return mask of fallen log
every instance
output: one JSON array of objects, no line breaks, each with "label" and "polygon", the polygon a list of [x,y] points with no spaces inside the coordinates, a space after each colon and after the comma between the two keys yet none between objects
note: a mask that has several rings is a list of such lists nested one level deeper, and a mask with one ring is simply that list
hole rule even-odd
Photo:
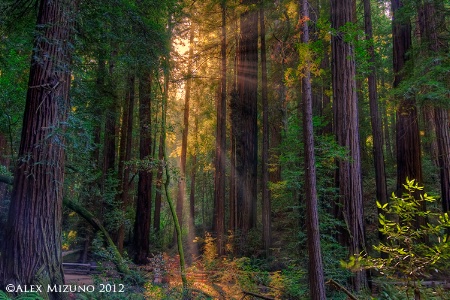
[{"label": "fallen log", "polygon": [[109,247],[110,247],[114,257],[113,262],[120,273],[127,275],[130,274],[130,270],[128,266],[124,261],[120,253],[111,238],[107,231],[100,222],[92,213],[87,210],[79,203],[66,199],[63,200],[63,205],[77,213],[78,215],[84,219],[93,227],[95,231],[99,231],[103,233],[104,236]]},{"label": "fallen log", "polygon": [[359,300],[354,295],[343,286],[341,285],[337,282],[332,279],[330,279],[325,283],[331,285],[345,293],[348,297],[350,299],[355,300]]}]

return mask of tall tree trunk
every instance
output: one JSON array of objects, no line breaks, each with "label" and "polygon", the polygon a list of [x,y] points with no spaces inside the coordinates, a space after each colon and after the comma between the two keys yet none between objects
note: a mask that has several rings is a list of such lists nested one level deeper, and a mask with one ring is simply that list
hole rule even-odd
[{"label": "tall tree trunk", "polygon": [[[318,205],[316,182],[316,175],[314,145],[313,110],[310,65],[311,61],[306,61],[303,69],[302,86],[303,112],[303,133],[305,156],[305,179],[306,213],[306,220],[308,244],[309,264],[309,278],[310,298],[316,300],[326,300],[322,257],[321,250],[319,226]],[[309,26],[308,28],[309,15],[308,0],[303,0],[300,2],[301,10],[301,15],[302,33],[301,40],[303,44],[309,45]]]},{"label": "tall tree trunk", "polygon": [[[338,32],[332,36],[332,61],[334,128],[338,144],[347,150],[349,159],[342,159],[338,160],[337,183],[339,190],[339,202],[337,216],[348,226],[342,232],[340,238],[342,243],[348,246],[350,255],[357,255],[363,250],[365,242],[363,215],[363,207],[360,150],[358,123],[358,114],[355,75],[355,65],[353,45],[344,38],[345,33],[341,31],[341,27],[354,20],[354,11],[353,0],[331,1],[331,16],[333,29]],[[357,291],[364,287],[365,283],[364,271],[358,271],[353,279],[352,286]]]},{"label": "tall tree trunk", "polygon": [[[436,105],[433,111],[436,136],[437,152],[437,160],[440,171],[441,197],[442,201],[442,207],[444,212],[450,211],[450,133],[448,129],[450,124],[449,121],[448,109]],[[432,55],[441,55],[442,51],[448,51],[448,42],[441,37],[443,32],[445,31],[444,8],[437,5],[443,5],[436,1],[425,0],[421,2],[419,9],[419,24],[421,36],[421,40]],[[440,60],[435,60],[437,64]],[[431,121],[429,118],[427,122]]]},{"label": "tall tree trunk", "polygon": [[[32,57],[19,154],[19,160],[15,170],[12,195],[7,224],[5,230],[5,239],[7,243],[2,244],[0,286],[3,290],[7,284],[20,285],[60,285],[64,283],[61,249],[61,226],[65,156],[64,147],[64,127],[69,109],[70,70],[72,46],[71,46],[74,19],[75,3],[71,1],[42,0],[39,7],[36,30],[37,35],[35,40]],[[62,293],[48,293],[49,299],[67,299],[69,295]]]},{"label": "tall tree trunk", "polygon": [[[237,78],[238,60],[239,52],[235,50],[234,64],[233,85],[232,90],[230,93],[230,124],[231,122],[230,131],[230,184],[229,191],[230,189],[229,198],[229,225],[228,227],[231,232],[235,233],[238,229],[237,222],[237,181],[236,158],[236,139],[238,135],[238,123],[239,119],[237,115],[237,108],[236,104],[238,103]],[[236,45],[239,45],[239,38],[238,29],[239,27],[237,17],[234,24],[235,40]]]},{"label": "tall tree trunk", "polygon": [[160,134],[158,154],[158,163],[156,185],[155,209],[154,214],[154,224],[155,232],[159,232],[160,230],[161,211],[163,187],[163,175],[165,164],[164,158],[165,152],[166,117],[167,111],[166,107],[169,94],[169,79],[170,73],[168,69],[168,64],[164,66],[164,89],[162,97],[161,110],[161,115]]},{"label": "tall tree trunk", "polygon": [[[423,152],[429,155],[432,161],[435,166],[439,166],[439,153],[438,146],[436,137],[437,133],[436,122],[435,110],[434,106],[429,104],[425,104],[421,106],[421,115],[425,129],[425,137],[422,141]],[[422,55],[426,56],[426,52]]]},{"label": "tall tree trunk", "polygon": [[[98,116],[98,119],[92,120],[93,124],[92,132],[93,136],[94,149],[92,152],[91,162],[95,169],[102,169],[103,158],[100,157],[101,143],[102,125],[104,117],[104,111],[102,106],[102,102],[105,97],[105,78],[107,73],[105,55],[106,57],[106,51],[99,46],[98,53],[98,61],[96,79],[96,88],[93,101],[92,113],[94,116]],[[84,238],[83,247],[83,251],[81,252],[79,260],[83,263],[87,261],[90,245],[93,238],[93,232],[89,227],[85,226],[85,221],[83,220],[76,226],[83,229],[78,232]],[[94,211],[94,208],[102,207],[102,198],[96,193],[86,193],[82,201],[88,210]],[[104,178],[102,178],[104,174],[102,174],[102,177],[88,183],[86,188],[94,191],[101,190]],[[97,217],[102,215],[102,210],[95,209]]]},{"label": "tall tree trunk", "polygon": [[[199,116],[195,115],[194,137],[194,141],[195,149],[194,153],[191,157],[191,176],[190,174],[191,181],[189,201],[189,240],[192,241],[194,240],[196,235],[195,218],[196,187],[197,167],[198,138],[198,117]],[[198,256],[198,249],[196,244],[191,242],[189,245],[190,247],[190,254],[194,257]]]},{"label": "tall tree trunk", "polygon": [[448,129],[450,125],[448,113],[447,109],[436,107],[435,109],[435,113],[437,133],[437,139],[439,158],[438,160],[440,171],[441,197],[443,212],[450,212],[450,134]]},{"label": "tall tree trunk", "polygon": [[[370,71],[368,78],[369,101],[371,122],[373,141],[373,156],[375,169],[376,191],[376,198],[383,206],[387,201],[387,191],[385,167],[383,147],[382,128],[382,124],[378,104],[377,77],[376,72],[374,47],[372,43],[373,35],[372,25],[371,8],[370,0],[364,0],[364,16],[366,40],[369,41],[369,49],[368,47],[369,60],[371,64]],[[381,241],[384,239],[380,232]],[[378,212],[381,213],[380,209]]]},{"label": "tall tree trunk", "polygon": [[106,176],[111,175],[114,171],[115,167],[116,149],[116,125],[117,103],[117,97],[115,89],[115,85],[113,77],[114,73],[115,65],[115,58],[116,54],[112,51],[111,56],[109,63],[109,76],[108,87],[112,96],[108,101],[107,107],[105,113],[105,124],[103,146],[103,172],[104,176],[102,180],[104,183],[106,180]]},{"label": "tall tree trunk", "polygon": [[217,103],[217,119],[215,153],[214,195],[214,213],[213,230],[216,234],[217,237],[216,242],[219,256],[224,254],[224,248],[223,248],[225,228],[225,182],[226,176],[225,171],[226,135],[226,71],[227,73],[226,63],[226,1],[222,0],[221,3],[222,16],[221,37],[221,67],[220,90],[220,94]]},{"label": "tall tree trunk", "polygon": [[[405,184],[407,178],[411,180],[414,179],[420,184],[423,182],[421,160],[421,151],[418,118],[417,110],[414,98],[403,96],[399,101],[396,116],[396,146],[397,168],[397,192],[401,195],[404,191],[403,184]],[[397,88],[405,76],[405,66],[408,60],[407,53],[411,47],[411,23],[403,18],[399,17],[399,10],[404,6],[400,0],[392,0],[391,4],[393,12],[393,58],[394,82],[393,87]],[[424,224],[424,219],[418,222]],[[426,209],[423,201],[423,205],[422,209]]]},{"label": "tall tree trunk", "polygon": [[269,160],[269,119],[268,96],[267,69],[265,30],[265,23],[264,8],[261,7],[259,12],[260,24],[261,57],[262,98],[263,120],[263,133],[262,156],[261,158],[262,162],[262,213],[263,235],[262,239],[263,241],[263,245],[266,256],[270,256],[271,240],[271,203],[269,187],[269,172],[268,168]]},{"label": "tall tree trunk", "polygon": [[189,200],[190,208],[190,218],[192,221],[192,230],[190,230],[190,232],[194,235],[190,237],[195,237],[195,208],[196,192],[195,194],[196,188],[197,167],[197,156],[195,153],[192,157],[191,181],[190,194]]},{"label": "tall tree trunk", "polygon": [[236,130],[236,166],[237,180],[236,184],[237,204],[237,223],[238,227],[241,231],[241,240],[244,246],[248,231],[256,226],[257,172],[257,118],[258,54],[258,12],[253,9],[252,5],[257,3],[253,0],[243,0],[242,3],[245,7],[245,11],[240,15],[240,37],[238,51],[237,86],[238,98],[233,108],[236,109],[239,120]]},{"label": "tall tree trunk", "polygon": [[[119,166],[119,171],[118,173],[121,190],[118,196],[121,202],[121,207],[124,216],[130,201],[129,198],[129,181],[130,169],[124,165],[131,159],[132,134],[133,128],[134,92],[135,79],[134,75],[130,75],[127,79],[127,92],[123,109],[123,114],[121,132],[120,143]],[[123,253],[123,246],[125,235],[125,224],[122,222],[119,227],[115,236],[115,242],[120,253]]]},{"label": "tall tree trunk", "polygon": [[160,135],[158,150],[158,163],[156,183],[155,207],[154,210],[154,224],[153,226],[156,233],[159,233],[161,228],[161,217],[162,195],[162,190],[163,170],[164,146],[162,143],[162,136]]},{"label": "tall tree trunk", "polygon": [[[147,258],[149,254],[150,233],[152,198],[152,188],[153,170],[151,169],[143,169],[139,170],[138,192],[137,198],[135,224],[134,225],[134,246],[136,253],[134,261],[139,264],[143,264],[147,262]],[[150,161],[152,150],[151,103],[152,101],[151,96],[152,76],[148,71],[139,77],[139,109],[140,131],[140,137],[139,156],[140,160]]]},{"label": "tall tree trunk", "polygon": [[[176,210],[179,223],[181,228],[183,223],[183,209],[185,200],[186,190],[186,171],[187,149],[188,142],[189,122],[190,104],[192,80],[192,64],[194,52],[194,39],[195,29],[192,23],[190,28],[189,49],[189,53],[187,71],[187,76],[185,90],[184,117],[183,118],[182,141],[180,163],[180,179],[178,182],[178,189]],[[174,232],[174,237],[176,240],[176,232]]]}]

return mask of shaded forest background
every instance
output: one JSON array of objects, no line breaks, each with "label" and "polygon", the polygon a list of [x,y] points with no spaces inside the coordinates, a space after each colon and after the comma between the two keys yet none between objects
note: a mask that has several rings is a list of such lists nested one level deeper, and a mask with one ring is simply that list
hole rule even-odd
[{"label": "shaded forest background", "polygon": [[[14,283],[31,284],[44,277],[52,283],[62,283],[61,251],[81,249],[77,262],[113,261],[121,274],[130,275],[130,264],[147,265],[158,252],[179,255],[183,285],[186,289],[185,267],[198,266],[211,271],[245,273],[244,277],[209,276],[216,282],[234,282],[240,290],[282,299],[344,299],[351,296],[411,295],[415,299],[438,292],[415,284],[421,280],[448,281],[450,185],[449,78],[449,0],[279,1],[200,1],[154,0],[44,1],[1,1],[0,7],[0,225],[2,288],[14,278]],[[139,293],[152,290],[139,275],[135,275]],[[24,219],[38,225],[42,217],[52,221],[42,227],[26,225]],[[36,252],[53,253],[43,260]],[[402,263],[417,267],[402,270]],[[20,257],[32,257],[25,264]],[[50,299],[60,299],[61,295],[50,295]]]}]

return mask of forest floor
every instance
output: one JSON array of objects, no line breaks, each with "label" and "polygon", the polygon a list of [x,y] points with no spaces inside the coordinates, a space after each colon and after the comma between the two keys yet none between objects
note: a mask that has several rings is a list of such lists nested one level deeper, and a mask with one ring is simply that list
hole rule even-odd
[{"label": "forest floor", "polygon": [[[140,266],[130,265],[130,268],[138,271],[146,282],[143,297],[147,299],[176,299],[182,289],[182,282],[180,269],[179,256],[175,255],[172,256],[165,253],[153,256],[150,260],[148,264]],[[224,269],[225,264],[217,267],[218,271],[212,271],[199,260],[192,263],[186,269],[186,276],[188,283],[189,290],[194,297],[202,295],[214,299],[241,299],[245,297],[245,290],[240,285],[233,270]],[[65,270],[65,280],[66,284],[82,286],[95,284],[95,278],[102,278],[101,280],[105,282],[117,280],[121,276],[114,270],[114,264],[106,262],[98,270],[93,272],[84,274],[69,269]],[[134,291],[134,286],[129,288]]]}]

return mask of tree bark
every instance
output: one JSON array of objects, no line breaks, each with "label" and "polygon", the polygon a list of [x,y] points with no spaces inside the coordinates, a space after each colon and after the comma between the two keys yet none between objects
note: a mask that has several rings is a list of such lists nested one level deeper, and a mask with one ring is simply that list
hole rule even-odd
[{"label": "tree bark", "polygon": [[[419,184],[423,183],[422,167],[421,162],[421,150],[417,110],[414,98],[402,96],[397,107],[396,118],[396,145],[397,167],[397,193],[400,195],[405,191],[403,187],[407,178],[410,180],[415,179]],[[403,6],[401,0],[392,0],[391,4],[393,12],[393,58],[394,82],[393,87],[397,88],[404,79],[406,70],[405,69],[408,60],[407,53],[411,47],[411,26],[410,22],[398,17],[399,11]],[[424,225],[424,220],[419,220],[417,226]],[[426,210],[424,200],[423,202],[422,209]]]},{"label": "tree bark", "polygon": [[[238,51],[235,51],[234,63],[233,86],[232,90],[230,93],[230,105],[229,103],[230,111],[230,162],[229,205],[229,224],[228,229],[234,234],[238,230],[237,221],[237,181],[236,158],[236,139],[238,135],[238,124],[239,120],[238,116],[237,107],[238,100],[237,83],[238,55],[239,55]],[[237,17],[234,26],[235,37],[234,35],[236,45],[240,44],[239,43],[238,24]]]},{"label": "tree bark", "polygon": [[224,252],[223,242],[224,244],[225,222],[225,182],[226,176],[225,171],[226,135],[226,71],[227,73],[226,63],[226,1],[222,0],[221,3],[222,16],[221,35],[221,64],[220,91],[219,98],[217,102],[217,117],[216,134],[215,155],[214,194],[214,213],[213,230],[216,235],[216,242],[218,254],[223,256]]},{"label": "tree bark", "polygon": [[[440,171],[441,196],[443,212],[448,212],[450,209],[450,133],[448,129],[450,124],[449,121],[448,109],[437,105],[432,108],[434,116],[433,120],[426,119],[427,122],[434,121],[436,136],[434,142],[437,146],[437,160]],[[420,2],[419,13],[419,25],[421,36],[421,41],[427,50],[434,55],[441,55],[442,51],[448,50],[448,42],[442,38],[442,34],[445,30],[444,8],[438,6],[440,2],[429,0],[425,0]],[[440,60],[435,60],[438,64]]]},{"label": "tree bark", "polygon": [[[350,255],[357,255],[364,249],[365,239],[363,216],[362,181],[361,174],[360,145],[359,138],[357,97],[356,93],[354,48],[350,41],[346,43],[342,26],[354,21],[354,11],[353,0],[331,1],[331,10],[332,28],[337,31],[332,37],[332,62],[334,127],[337,143],[348,151],[349,159],[339,159],[336,179],[339,190],[339,203],[337,207],[337,217],[344,221],[347,226],[342,232],[340,236],[341,243],[348,246]],[[354,289],[358,291],[365,286],[365,276],[363,271],[357,271],[354,276],[352,284]]]},{"label": "tree bark", "polygon": [[153,228],[154,226],[155,233],[159,233],[161,228],[161,217],[162,195],[162,190],[163,170],[164,146],[162,143],[162,135],[160,135],[158,150],[158,163],[156,183],[155,207],[154,210],[154,223]]},{"label": "tree bark", "polygon": [[[321,248],[319,226],[318,201],[317,195],[316,180],[315,154],[314,147],[313,112],[312,87],[311,86],[310,61],[305,61],[303,69],[302,84],[303,116],[303,135],[305,156],[304,160],[305,164],[305,185],[306,207],[306,220],[307,232],[309,261],[308,259],[309,280],[310,298],[314,300],[324,300],[326,299],[322,257],[321,252]],[[309,44],[309,28],[308,24],[309,18],[308,0],[302,0],[299,4],[301,7],[301,18],[300,23],[302,27],[301,43],[305,44]]]},{"label": "tree bark", "polygon": [[[261,83],[263,119],[263,132],[262,155],[261,159],[262,169],[262,205],[263,245],[264,250],[267,257],[270,255],[271,241],[271,203],[269,185],[269,172],[268,168],[269,160],[269,120],[268,97],[267,68],[265,28],[265,23],[264,8],[261,6],[259,13],[261,52],[261,75],[262,81]],[[261,5],[263,5],[262,1]]]},{"label": "tree bark", "polygon": [[[124,165],[131,159],[131,151],[133,127],[134,95],[135,76],[130,74],[127,80],[127,92],[124,104],[121,132],[120,143],[119,166],[119,170],[118,175],[121,189],[118,198],[120,198],[121,204],[120,208],[123,212],[124,217],[130,201],[129,198],[129,178],[130,172],[129,168]],[[123,246],[125,235],[125,225],[122,221],[115,235],[115,242],[120,253],[123,253]]]},{"label": "tree bark", "polygon": [[[150,168],[141,168],[139,172],[138,191],[136,207],[136,214],[134,228],[134,247],[136,252],[134,261],[138,264],[145,264],[149,255],[150,233],[152,198],[152,188],[153,170]],[[146,161],[150,161],[152,151],[151,102],[151,93],[152,77],[149,71],[139,77],[139,99],[140,139],[139,154],[140,160]]]},{"label": "tree bark", "polygon": [[[64,127],[69,109],[70,68],[72,48],[71,44],[74,20],[75,3],[71,1],[58,1],[42,0],[39,7],[36,30],[37,36],[34,43],[20,146],[18,163],[15,169],[12,196],[5,233],[5,240],[9,242],[2,245],[0,285],[2,289],[8,284],[21,285],[60,285],[64,283],[61,250],[61,226],[65,156],[64,147]],[[61,293],[48,293],[48,299],[67,299],[68,295]]]},{"label": "tree bark", "polygon": [[237,225],[241,233],[242,246],[245,245],[245,241],[249,230],[256,226],[257,172],[257,97],[258,75],[258,13],[252,9],[252,5],[257,1],[249,0],[243,0],[242,3],[245,7],[245,11],[240,15],[240,36],[238,50],[237,87],[238,96],[233,108],[238,113],[235,117],[239,118],[238,125],[236,129],[236,177]]},{"label": "tree bark", "polygon": [[[375,171],[376,191],[376,200],[378,201],[383,205],[387,203],[388,199],[386,180],[385,164],[384,159],[382,131],[382,124],[378,104],[377,77],[376,72],[374,47],[372,43],[373,37],[371,9],[370,0],[364,0],[364,16],[366,40],[369,42],[368,55],[369,53],[369,61],[371,64],[370,71],[368,75],[369,102],[373,142],[373,155]],[[379,234],[380,240],[384,241],[384,236],[380,233]],[[379,208],[378,213],[383,212]]]},{"label": "tree bark", "polygon": [[[195,216],[196,192],[197,165],[198,140],[198,116],[195,114],[194,139],[195,150],[193,155],[191,155],[191,173],[190,177],[191,181],[190,189],[189,202],[189,221],[190,219],[189,225],[190,229],[189,230],[189,240],[192,241],[194,240],[196,235]],[[189,250],[192,257],[198,257],[198,248],[196,244],[191,242],[189,245]]]},{"label": "tree bark", "polygon": [[[190,104],[191,95],[192,77],[192,62],[194,58],[194,43],[195,29],[193,24],[191,24],[189,38],[189,50],[188,59],[187,74],[185,90],[184,117],[183,117],[182,140],[180,162],[180,178],[178,181],[178,189],[176,210],[179,223],[181,228],[183,223],[183,214],[186,191],[186,168],[187,152],[188,138],[189,126]],[[174,237],[176,240],[176,232],[174,232]]]},{"label": "tree bark", "polygon": [[164,161],[165,149],[166,129],[167,101],[169,94],[169,79],[170,73],[168,69],[168,66],[164,66],[164,89],[162,97],[161,108],[161,120],[159,145],[158,154],[158,162],[159,162],[157,171],[156,188],[155,206],[154,217],[154,224],[155,232],[159,233],[160,229],[161,209],[162,202],[163,182],[163,178],[164,166],[166,162]]}]

